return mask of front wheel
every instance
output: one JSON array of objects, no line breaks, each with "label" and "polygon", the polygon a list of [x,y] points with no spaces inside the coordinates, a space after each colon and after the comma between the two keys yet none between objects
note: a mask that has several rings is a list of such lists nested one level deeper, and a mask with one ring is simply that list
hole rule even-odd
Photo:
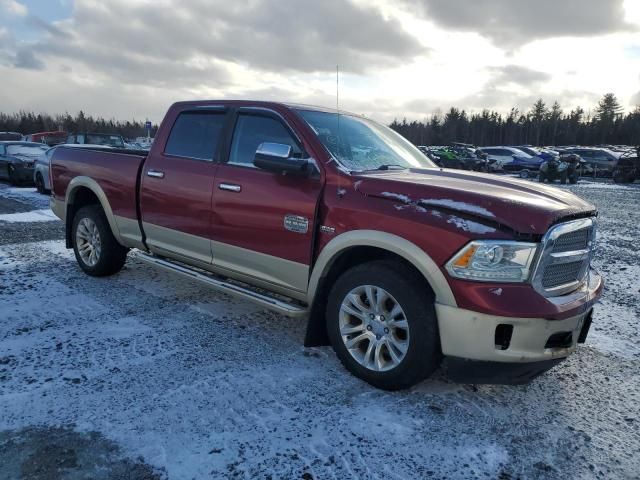
[{"label": "front wheel", "polygon": [[439,365],[441,357],[438,328],[435,312],[433,295],[420,277],[408,268],[390,261],[375,261],[356,266],[344,273],[334,285],[329,295],[326,314],[328,336],[337,355],[343,364],[351,373],[376,387],[388,390],[396,390],[410,387],[429,376]]},{"label": "front wheel", "polygon": [[119,244],[113,235],[107,219],[101,207],[97,205],[89,205],[78,210],[73,219],[72,232],[73,247],[77,262],[85,273],[92,276],[107,276],[119,272],[125,263],[128,250]]}]

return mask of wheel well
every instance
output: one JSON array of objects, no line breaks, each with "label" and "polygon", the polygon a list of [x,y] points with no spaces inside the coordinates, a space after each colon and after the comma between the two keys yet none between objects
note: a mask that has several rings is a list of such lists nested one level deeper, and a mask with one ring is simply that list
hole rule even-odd
[{"label": "wheel well", "polygon": [[331,287],[342,273],[356,266],[367,262],[379,260],[387,260],[397,262],[413,273],[416,281],[422,282],[425,289],[433,294],[433,289],[427,280],[417,268],[403,257],[393,252],[378,247],[364,246],[354,246],[341,251],[329,265],[327,270],[320,279],[311,309],[305,339],[305,346],[315,346],[328,345],[329,341],[326,330],[325,319],[325,309],[329,292]]},{"label": "wheel well", "polygon": [[87,187],[82,186],[75,189],[70,195],[67,203],[65,232],[66,242],[66,248],[72,248],[71,233],[74,217],[77,211],[84,206],[96,204],[97,205],[101,205],[97,195],[92,190]]}]

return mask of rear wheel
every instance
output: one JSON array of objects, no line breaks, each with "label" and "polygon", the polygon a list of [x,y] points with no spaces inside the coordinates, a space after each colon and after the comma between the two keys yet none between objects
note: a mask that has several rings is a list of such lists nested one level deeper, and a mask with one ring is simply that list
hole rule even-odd
[{"label": "rear wheel", "polygon": [[36,175],[35,180],[36,190],[37,188],[38,193],[43,194],[47,194],[42,175],[38,172]]},{"label": "rear wheel", "polygon": [[73,218],[72,237],[74,252],[78,263],[85,272],[92,276],[104,276],[111,275],[121,270],[125,262],[128,249],[120,245],[113,235],[105,215],[101,207],[97,205],[91,205],[80,208]]},{"label": "rear wheel", "polygon": [[8,173],[9,181],[11,185],[18,185],[19,181],[18,183],[17,175],[15,171],[15,167],[12,165],[8,165]]},{"label": "rear wheel", "polygon": [[354,375],[379,388],[393,390],[411,387],[431,374],[439,365],[441,355],[433,295],[415,273],[399,264],[389,261],[376,261],[357,266],[345,272],[335,284],[330,293],[326,310],[327,331],[333,347],[344,366]]}]

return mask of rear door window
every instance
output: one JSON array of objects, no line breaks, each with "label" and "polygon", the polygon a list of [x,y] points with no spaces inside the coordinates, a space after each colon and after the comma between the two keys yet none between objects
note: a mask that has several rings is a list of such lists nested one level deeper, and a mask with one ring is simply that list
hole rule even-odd
[{"label": "rear door window", "polygon": [[213,160],[216,156],[226,116],[224,112],[184,112],[179,115],[174,124],[165,147],[165,154],[170,155],[208,161]]}]

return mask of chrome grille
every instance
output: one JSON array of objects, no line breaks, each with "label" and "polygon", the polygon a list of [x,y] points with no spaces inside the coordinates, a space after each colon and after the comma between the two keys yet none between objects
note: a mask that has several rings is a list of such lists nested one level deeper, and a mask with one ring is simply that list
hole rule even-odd
[{"label": "chrome grille", "polygon": [[565,263],[548,265],[545,269],[542,279],[542,286],[546,289],[552,288],[572,282],[579,278],[580,272],[582,270],[584,262],[582,261],[576,261],[578,262]]},{"label": "chrome grille", "polygon": [[590,229],[583,229],[567,233],[562,235],[555,240],[554,249],[553,248],[554,253],[581,250],[587,249],[590,236]]},{"label": "chrome grille", "polygon": [[556,296],[566,294],[578,288],[585,278],[588,272],[595,235],[595,221],[591,219],[581,219],[557,225],[551,228],[544,237],[542,243],[542,249],[533,278],[533,285],[539,292],[546,296]]}]

